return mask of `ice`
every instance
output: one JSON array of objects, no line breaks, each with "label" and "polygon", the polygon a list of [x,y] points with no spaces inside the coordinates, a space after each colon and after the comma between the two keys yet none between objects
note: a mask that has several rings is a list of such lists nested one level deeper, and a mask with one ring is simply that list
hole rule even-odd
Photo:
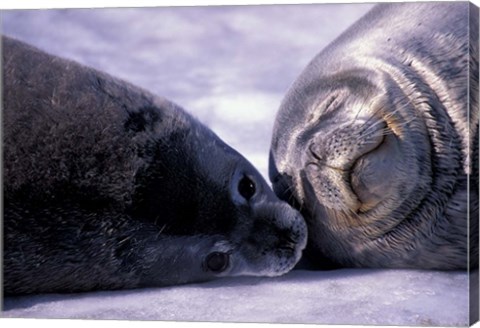
[{"label": "ice", "polygon": [[281,277],[273,278],[246,277],[221,279],[204,283],[162,288],[63,295],[43,295],[27,297],[6,298],[4,315],[8,317],[110,319],[184,321],[257,322],[280,323],[353,324],[359,325],[368,324],[430,326],[434,325],[449,326],[467,326],[468,311],[467,274],[459,272],[434,272],[402,270],[343,269],[332,271],[313,271],[295,270]]},{"label": "ice", "polygon": [[[214,130],[219,136],[245,156],[267,177],[268,153],[275,114],[288,87],[312,57],[373,5],[368,4],[336,5],[247,6],[233,7],[140,8],[91,10],[45,10],[9,11],[3,13],[3,33],[31,43],[49,52],[73,59],[127,80],[178,103]],[[40,295],[5,299],[3,317],[123,319],[152,320],[299,323],[465,326],[468,320],[468,275],[463,272],[438,272],[432,271],[345,269],[321,272],[296,270],[278,278],[262,278],[246,277],[221,279],[205,283],[161,288],[66,295]]]}]

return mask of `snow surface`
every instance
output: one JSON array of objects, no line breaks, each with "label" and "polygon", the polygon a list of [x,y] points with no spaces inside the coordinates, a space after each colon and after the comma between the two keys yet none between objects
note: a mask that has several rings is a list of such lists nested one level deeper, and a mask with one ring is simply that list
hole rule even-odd
[{"label": "snow surface", "polygon": [[320,272],[295,270],[279,278],[258,278],[254,277],[226,278],[204,283],[164,288],[64,295],[45,295],[6,299],[4,316],[11,317],[109,319],[126,318],[136,320],[201,321],[291,323],[411,325],[465,326],[467,322],[468,295],[467,290],[467,276],[463,273],[425,272],[394,270],[361,270],[344,269]]},{"label": "snow surface", "polygon": [[[371,8],[371,4],[329,5],[315,5],[157,8],[7,11],[2,13],[2,32],[35,45],[51,53],[67,57],[125,79],[173,101],[185,108],[214,130],[219,136],[245,156],[267,177],[268,153],[275,114],[286,91],[295,78],[315,55],[354,21]],[[468,321],[468,277],[467,273],[400,270],[345,270],[320,272],[296,270],[277,278],[229,278],[203,283],[164,288],[64,295],[42,295],[4,299],[4,317],[69,318],[250,322],[465,326]]]}]

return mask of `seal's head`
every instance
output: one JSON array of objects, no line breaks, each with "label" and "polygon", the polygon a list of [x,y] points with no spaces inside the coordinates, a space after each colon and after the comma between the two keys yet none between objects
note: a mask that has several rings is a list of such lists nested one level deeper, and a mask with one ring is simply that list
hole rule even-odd
[{"label": "seal's head", "polygon": [[[461,152],[456,132],[448,118],[443,104],[422,84],[401,85],[387,74],[365,69],[354,69],[312,80],[304,79],[297,83],[284,100],[275,124],[270,160],[270,177],[276,194],[293,204],[304,214],[309,230],[309,242],[307,253],[313,253],[318,261],[321,255],[336,265],[350,266],[449,268],[464,265],[466,253],[461,239],[456,243],[449,241],[445,231],[449,229],[454,234],[462,232],[467,222],[460,221],[450,226],[443,221],[441,212],[448,202],[462,166]],[[444,257],[432,256],[430,261],[426,255],[434,253],[438,246],[444,250]]]},{"label": "seal's head", "polygon": [[[150,140],[151,153],[147,157],[145,167],[138,171],[131,212],[132,216],[158,225],[161,221],[163,235],[192,237],[198,242],[190,242],[191,257],[187,252],[178,255],[172,254],[173,259],[188,255],[188,274],[185,279],[194,281],[216,276],[260,275],[265,276],[276,276],[288,272],[299,260],[307,238],[306,225],[299,212],[278,198],[255,168],[241,155],[222,141],[211,131],[191,117],[179,112],[165,120],[166,113],[155,111],[155,115],[144,111],[131,114],[129,120],[137,122],[156,116],[148,130],[134,131],[138,140]],[[175,126],[174,133],[169,132],[165,122],[170,126]],[[144,274],[156,274],[154,269]],[[164,134],[169,134],[167,145]]]},{"label": "seal's head", "polygon": [[472,267],[478,264],[478,193],[475,181],[478,177],[478,89],[478,27],[478,12],[462,4],[413,3],[409,4],[379,4],[342,34],[315,57],[300,75],[284,99],[275,123],[270,157],[270,176],[276,193],[300,209],[307,222],[309,237],[306,254],[318,264],[322,264],[322,256],[341,266],[422,268],[427,269],[463,269],[468,266],[469,251]]},{"label": "seal's head", "polygon": [[175,104],[107,75],[72,62],[49,55],[15,40],[3,38],[5,89],[2,114],[4,187],[4,293],[11,294],[58,292],[75,292],[102,289],[134,288],[141,286],[159,286],[207,280],[214,277],[248,275],[276,276],[287,272],[297,263],[306,244],[306,224],[299,213],[277,197],[253,166],[237,152],[220,140],[213,132]]}]

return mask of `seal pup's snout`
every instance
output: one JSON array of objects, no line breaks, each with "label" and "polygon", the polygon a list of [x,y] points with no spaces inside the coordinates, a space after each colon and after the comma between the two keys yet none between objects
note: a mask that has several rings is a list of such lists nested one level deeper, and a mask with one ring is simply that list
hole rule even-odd
[{"label": "seal pup's snout", "polygon": [[278,276],[291,270],[299,260],[306,245],[307,233],[306,224],[300,213],[285,202],[279,199],[258,172],[251,166],[240,163],[233,172],[230,184],[231,198],[237,209],[241,214],[231,237],[237,248],[231,257],[233,269],[231,271],[232,275]]},{"label": "seal pup's snout", "polygon": [[[269,214],[255,220],[255,221],[251,228],[251,234],[259,243],[262,242],[271,245],[272,248],[285,251],[292,251],[292,255],[296,252],[301,252],[305,246],[306,232],[306,226],[303,217],[295,210],[289,207],[286,207],[277,211],[273,211]],[[275,206],[284,206],[283,201],[279,204],[275,204]],[[272,209],[263,209],[259,211],[269,211]]]},{"label": "seal pup's snout", "polygon": [[294,257],[300,256],[306,245],[307,235],[307,229],[305,221],[303,217],[299,212],[283,201],[276,201],[278,202],[267,203],[264,208],[258,209],[259,213],[264,212],[265,218],[269,228],[272,230],[275,237],[274,245],[280,250],[285,251],[290,251]]}]

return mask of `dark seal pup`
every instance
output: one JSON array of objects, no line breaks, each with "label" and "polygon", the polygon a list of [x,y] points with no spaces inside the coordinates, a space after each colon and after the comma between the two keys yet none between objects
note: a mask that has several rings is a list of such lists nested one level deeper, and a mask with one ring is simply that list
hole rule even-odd
[{"label": "dark seal pup", "polygon": [[276,276],[287,272],[296,264],[306,243],[306,225],[299,213],[277,198],[256,170],[239,154],[223,142],[211,131],[171,102],[156,97],[131,85],[70,61],[55,57],[12,39],[3,38],[3,127],[4,247],[4,290],[6,295],[53,292],[70,292],[169,285],[205,280],[218,276],[254,275]]},{"label": "dark seal pup", "polygon": [[467,3],[427,3],[381,4],[374,8],[313,59],[290,89],[283,101],[275,123],[270,159],[270,176],[276,193],[299,208],[307,221],[309,236],[306,254],[314,265],[323,266],[419,268],[430,269],[467,269],[469,254],[471,266],[478,266],[478,9]]}]

